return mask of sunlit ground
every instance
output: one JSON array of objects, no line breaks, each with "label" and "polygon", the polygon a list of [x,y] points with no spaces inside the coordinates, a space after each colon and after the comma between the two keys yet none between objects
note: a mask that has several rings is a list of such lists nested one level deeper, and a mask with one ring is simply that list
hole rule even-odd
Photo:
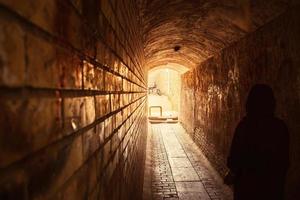
[{"label": "sunlit ground", "polygon": [[178,117],[178,111],[176,111],[172,110],[171,106],[171,102],[169,100],[167,96],[163,95],[159,96],[160,95],[154,95],[150,94],[148,97],[149,112],[149,116],[160,116],[160,109],[155,107],[156,108],[150,108],[153,106],[161,106],[162,110],[162,117],[168,117],[166,118],[173,117]]}]

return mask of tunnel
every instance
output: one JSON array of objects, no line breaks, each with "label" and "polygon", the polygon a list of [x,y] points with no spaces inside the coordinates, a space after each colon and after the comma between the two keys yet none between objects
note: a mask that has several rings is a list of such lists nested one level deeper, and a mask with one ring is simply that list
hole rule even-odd
[{"label": "tunnel", "polygon": [[300,200],[300,14],[300,4],[296,0],[78,0],[0,0],[0,200],[29,200],[33,199],[66,200],[183,200],[187,199],[228,200],[233,199],[234,188],[223,183],[223,179],[229,171],[227,162],[236,126],[246,113],[245,103],[251,87],[256,84],[267,84],[273,89],[276,100],[276,115],[285,122],[289,133],[289,165],[284,184],[284,200]]}]

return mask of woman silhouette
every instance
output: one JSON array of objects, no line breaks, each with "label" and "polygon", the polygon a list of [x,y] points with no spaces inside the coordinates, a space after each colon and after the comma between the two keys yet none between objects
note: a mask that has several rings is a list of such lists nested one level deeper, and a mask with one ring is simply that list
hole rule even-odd
[{"label": "woman silhouette", "polygon": [[234,177],[234,200],[256,200],[260,199],[269,200],[283,200],[285,178],[289,163],[289,136],[287,128],[284,122],[274,116],[275,106],[275,100],[273,92],[269,86],[262,84],[258,84],[253,86],[249,94],[246,104],[246,109],[247,115],[241,120],[236,129],[234,135],[229,156],[228,158],[227,165]]}]

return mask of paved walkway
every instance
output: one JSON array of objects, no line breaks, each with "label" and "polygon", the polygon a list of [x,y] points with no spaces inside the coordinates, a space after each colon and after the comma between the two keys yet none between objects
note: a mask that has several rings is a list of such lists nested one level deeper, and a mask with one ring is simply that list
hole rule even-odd
[{"label": "paved walkway", "polygon": [[151,172],[147,175],[152,177],[144,180],[152,182],[148,184],[148,191],[145,192],[146,182],[144,189],[144,199],[163,200],[163,199],[174,200],[223,200],[228,200],[232,199],[231,190],[223,184],[221,179],[203,155],[200,150],[184,130],[180,124],[151,124],[149,128],[149,135],[147,149],[148,156],[147,159],[148,165],[145,169]]}]

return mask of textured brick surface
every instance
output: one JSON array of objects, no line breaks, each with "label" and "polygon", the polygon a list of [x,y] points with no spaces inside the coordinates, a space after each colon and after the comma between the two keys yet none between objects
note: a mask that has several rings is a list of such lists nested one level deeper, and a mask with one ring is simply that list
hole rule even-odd
[{"label": "textured brick surface", "polygon": [[[240,119],[245,113],[245,101],[252,85],[256,83],[267,83],[273,88],[277,99],[277,115],[287,122],[290,132],[290,151],[291,165],[288,174],[286,195],[287,193],[287,199],[295,199],[299,194],[298,188],[299,184],[299,175],[300,158],[298,153],[299,151],[299,124],[297,121],[300,115],[299,84],[299,79],[300,75],[299,68],[299,43],[300,39],[296,32],[299,32],[299,7],[291,9],[257,31],[251,34],[247,37],[235,43],[230,47],[224,49],[220,54],[213,57],[204,62],[198,67],[183,75],[182,80],[182,100],[188,109],[186,113],[182,113],[181,122],[191,135],[196,143],[199,145],[205,154],[222,175],[226,172],[226,160],[235,127]],[[192,96],[194,93],[195,101],[187,101],[187,96]],[[195,82],[191,85],[191,78]]]},{"label": "textured brick surface", "polygon": [[146,86],[141,28],[135,1],[117,1],[75,0],[59,1],[55,0],[35,1],[12,1],[0,0],[0,116],[0,199],[121,199],[140,199],[141,195],[146,128],[146,120],[145,116],[146,102],[145,92]]},{"label": "textured brick surface", "polygon": [[[24,37],[25,33],[18,24],[14,24],[10,23],[6,19],[0,18],[1,37],[0,44],[1,42],[0,48],[1,64],[0,73],[1,71],[0,85],[4,85],[7,84],[13,86],[19,86],[24,84],[25,80],[25,52]],[[14,59],[19,57],[23,59]]]}]

